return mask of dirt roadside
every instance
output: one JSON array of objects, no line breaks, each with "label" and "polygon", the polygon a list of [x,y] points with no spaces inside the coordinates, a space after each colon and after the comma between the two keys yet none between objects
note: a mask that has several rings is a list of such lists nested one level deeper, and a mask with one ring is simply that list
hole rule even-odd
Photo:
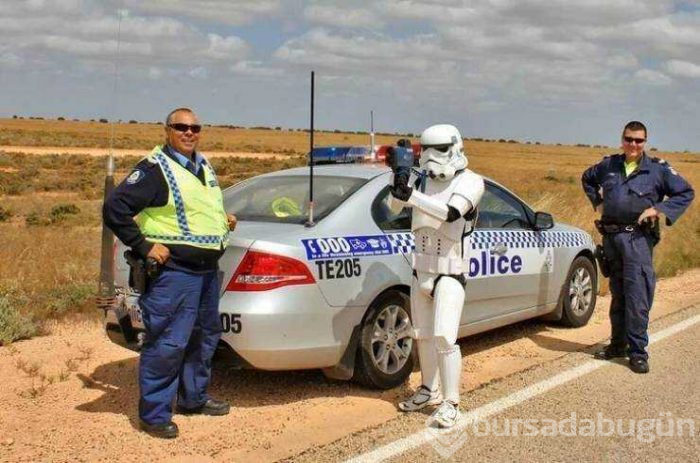
[{"label": "dirt roadside", "polygon": [[[54,324],[49,335],[0,348],[0,377],[4,378],[0,398],[4,406],[0,418],[0,461],[68,460],[75,461],[122,461],[147,459],[151,461],[272,461],[293,455],[311,447],[327,444],[350,433],[386,422],[397,415],[395,402],[418,385],[419,375],[414,372],[407,386],[386,392],[369,391],[349,383],[326,381],[319,371],[297,372],[216,371],[211,392],[215,397],[228,399],[233,405],[231,414],[220,418],[175,416],[181,431],[181,438],[165,443],[137,431],[137,356],[110,343],[96,322]],[[596,312],[588,326],[578,329],[566,329],[535,322],[527,322],[466,339],[461,342],[464,370],[462,390],[466,392],[494,380],[575,351],[584,350],[606,338],[609,332],[607,317],[608,297],[600,297]],[[653,320],[700,301],[700,269],[694,269],[676,277],[658,281]]]},{"label": "dirt roadside", "polygon": [[[21,153],[35,155],[65,154],[72,155],[106,156],[110,150],[105,148],[67,147],[54,147],[14,146],[8,145],[6,146],[0,146],[0,152],[13,153]],[[290,155],[269,153],[241,152],[209,151],[204,151],[205,155],[209,158],[218,157],[241,157],[261,159],[282,158],[288,157]],[[138,149],[114,149],[112,153],[116,156],[143,156],[148,153],[148,150]]]}]

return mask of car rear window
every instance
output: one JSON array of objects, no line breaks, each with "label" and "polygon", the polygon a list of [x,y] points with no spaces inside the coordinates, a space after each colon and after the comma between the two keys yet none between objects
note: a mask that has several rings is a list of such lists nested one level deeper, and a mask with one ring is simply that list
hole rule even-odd
[{"label": "car rear window", "polygon": [[[283,223],[293,223],[304,224],[308,218],[309,188],[309,176],[271,176],[253,178],[227,189],[224,193],[224,201],[227,212],[235,214],[238,220]],[[314,176],[314,219],[317,221],[322,219],[336,208],[346,199],[361,187],[368,180],[363,178],[332,176]]]}]

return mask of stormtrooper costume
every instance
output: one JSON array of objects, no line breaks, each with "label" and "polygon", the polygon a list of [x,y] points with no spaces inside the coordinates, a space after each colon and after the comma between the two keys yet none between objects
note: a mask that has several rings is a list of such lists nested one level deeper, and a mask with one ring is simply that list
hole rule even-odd
[{"label": "stormtrooper costume", "polygon": [[468,270],[469,237],[476,218],[476,208],[484,192],[484,182],[482,177],[467,169],[467,159],[464,153],[462,136],[453,125],[442,124],[428,127],[420,136],[422,148],[420,159],[421,177],[410,186],[407,173],[395,172],[390,206],[395,212],[404,207],[412,207],[412,231],[414,235],[415,247],[412,257],[413,276],[411,290],[411,311],[421,370],[422,384],[413,396],[399,404],[400,410],[408,412],[419,410],[430,405],[441,405],[433,416],[441,427],[452,427],[459,417],[459,391],[461,367],[461,354],[456,342],[465,296],[465,274]]}]

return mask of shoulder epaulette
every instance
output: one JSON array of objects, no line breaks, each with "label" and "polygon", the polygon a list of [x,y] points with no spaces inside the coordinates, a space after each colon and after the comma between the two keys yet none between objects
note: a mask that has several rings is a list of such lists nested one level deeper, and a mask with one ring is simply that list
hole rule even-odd
[{"label": "shoulder epaulette", "polygon": [[142,162],[148,166],[150,168],[159,165],[159,161],[156,159],[156,155],[153,153],[151,153],[144,158],[143,158]]},{"label": "shoulder epaulette", "polygon": [[651,160],[652,162],[660,165],[666,168],[668,172],[669,172],[674,175],[678,175],[678,173],[666,160],[659,158],[655,157],[652,157]]}]

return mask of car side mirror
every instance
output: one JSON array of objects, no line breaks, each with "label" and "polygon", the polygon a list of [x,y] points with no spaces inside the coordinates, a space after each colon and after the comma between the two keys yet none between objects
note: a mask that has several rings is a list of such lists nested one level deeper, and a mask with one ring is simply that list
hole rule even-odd
[{"label": "car side mirror", "polygon": [[540,230],[545,230],[550,229],[554,227],[554,220],[552,215],[548,213],[544,212],[536,212],[535,214],[534,229],[539,231]]}]

